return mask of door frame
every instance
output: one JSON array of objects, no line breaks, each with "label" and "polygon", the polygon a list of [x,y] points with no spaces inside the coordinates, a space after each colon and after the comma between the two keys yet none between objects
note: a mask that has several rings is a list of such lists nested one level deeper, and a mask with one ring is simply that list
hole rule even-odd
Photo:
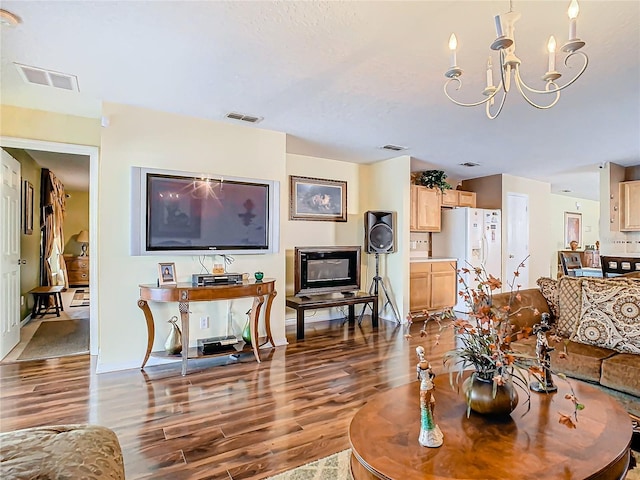
[{"label": "door frame", "polygon": [[89,157],[90,164],[89,181],[89,249],[96,258],[90,262],[90,354],[98,355],[98,327],[99,323],[98,312],[98,297],[97,293],[99,289],[98,274],[98,221],[98,194],[99,148],[96,146],[62,143],[23,138],[0,136],[0,146],[5,147],[81,155],[85,155]]}]

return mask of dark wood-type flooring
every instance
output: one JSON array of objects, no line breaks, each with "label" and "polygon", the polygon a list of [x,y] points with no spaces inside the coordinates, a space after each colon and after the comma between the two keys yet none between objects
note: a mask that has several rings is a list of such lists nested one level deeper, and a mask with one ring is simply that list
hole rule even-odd
[{"label": "dark wood-type flooring", "polygon": [[[258,365],[250,352],[236,362],[224,356],[190,362],[190,373],[182,378],[179,363],[96,375],[94,361],[89,355],[0,365],[0,431],[6,431],[42,425],[85,423],[105,425],[115,431],[122,445],[127,479],[261,479],[348,448],[348,426],[355,412],[373,396],[392,387],[415,381],[416,345],[423,345],[437,373],[442,372],[441,355],[452,346],[451,328],[444,331],[439,345],[435,345],[435,335],[420,339],[421,322],[411,326],[412,339],[405,339],[406,327],[382,320],[378,331],[373,331],[369,317],[359,326],[337,321],[308,324],[304,341],[295,341],[295,326],[287,327],[288,346],[261,351],[264,362]],[[437,332],[437,325],[433,324],[429,331]]]}]

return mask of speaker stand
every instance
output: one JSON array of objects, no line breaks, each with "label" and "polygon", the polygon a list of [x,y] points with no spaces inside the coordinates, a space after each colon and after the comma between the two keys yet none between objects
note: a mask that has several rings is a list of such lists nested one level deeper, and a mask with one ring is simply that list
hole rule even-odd
[{"label": "speaker stand", "polygon": [[[395,306],[391,299],[384,282],[382,278],[379,274],[379,253],[375,252],[375,275],[369,288],[369,294],[378,297],[379,293],[379,285],[381,286],[385,297],[385,302],[382,309],[382,312],[387,305],[390,306],[397,323],[400,324],[400,319]],[[367,308],[371,308],[373,314],[373,310],[367,302],[361,312],[357,323],[360,325]]]}]

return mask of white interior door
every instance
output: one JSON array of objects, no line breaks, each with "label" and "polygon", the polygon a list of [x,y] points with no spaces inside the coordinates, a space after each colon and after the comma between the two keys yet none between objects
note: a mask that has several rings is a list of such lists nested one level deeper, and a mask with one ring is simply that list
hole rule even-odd
[{"label": "white interior door", "polygon": [[20,163],[0,148],[1,156],[0,189],[0,224],[2,228],[0,236],[0,332],[0,359],[4,358],[19,342],[20,338],[19,302],[20,290],[20,268],[19,264],[20,250],[20,189],[21,176]]},{"label": "white interior door", "polygon": [[[529,255],[529,228],[528,195],[508,192],[507,197],[507,217],[505,222],[506,234],[506,258],[504,262],[505,270],[503,274],[503,282],[504,292],[509,290],[508,282],[512,282],[514,278],[514,272],[518,269],[518,265]],[[524,289],[529,288],[529,266],[527,260],[524,267],[519,269],[519,275],[514,285],[514,290],[518,283]]]}]

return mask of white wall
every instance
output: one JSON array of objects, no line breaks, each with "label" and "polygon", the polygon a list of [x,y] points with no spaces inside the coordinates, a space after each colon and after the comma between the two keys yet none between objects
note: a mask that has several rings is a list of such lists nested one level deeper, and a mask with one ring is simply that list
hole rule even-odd
[{"label": "white wall", "polygon": [[[139,294],[138,285],[157,281],[157,262],[175,262],[178,281],[190,281],[191,274],[202,272],[198,257],[165,255],[153,256],[133,256],[129,255],[130,233],[130,191],[132,166],[150,167],[281,181],[280,216],[287,219],[286,136],[282,133],[181,116],[106,102],[102,112],[110,121],[110,126],[103,130],[101,146],[98,219],[99,319],[100,348],[97,371],[139,367],[145,351],[147,333],[142,313],[137,306]],[[229,271],[238,272],[264,271],[266,277],[273,277],[280,292],[275,298],[271,318],[272,331],[277,344],[286,343],[284,328],[284,296],[285,274],[284,250],[281,246],[280,253],[265,255],[237,255]],[[245,312],[251,307],[251,298],[229,302],[203,302],[191,304],[191,346],[195,345],[196,339],[223,334],[227,321],[227,306],[236,325],[243,325],[246,319]],[[152,308],[156,321],[155,350],[161,350],[169,330],[167,320],[178,313],[176,304],[152,304]],[[200,331],[198,318],[205,315],[211,316],[211,329]],[[209,270],[213,263],[213,256],[204,260]]]},{"label": "white wall", "polygon": [[[530,256],[527,262],[529,274],[527,279],[521,279],[522,288],[531,288],[536,286],[536,280],[540,277],[551,277],[551,267],[550,258],[552,254],[552,241],[549,229],[549,213],[551,209],[550,183],[537,181],[505,174],[502,178],[502,201],[503,209],[502,213],[503,223],[503,259],[507,259],[509,252],[507,251],[505,222],[509,215],[507,201],[507,197],[510,192],[527,195],[529,199],[529,244]],[[512,273],[503,271],[503,282],[509,281],[512,277]]]},{"label": "white wall", "polygon": [[[364,166],[358,164],[321,158],[290,154],[286,154],[286,166],[287,182],[290,175],[343,181],[347,181],[347,222],[289,220],[289,204],[287,199],[287,213],[281,220],[281,245],[286,257],[286,295],[293,295],[294,271],[294,247],[299,246],[363,246],[363,217],[360,205],[360,173]],[[340,313],[334,309],[309,311],[305,315],[305,323],[338,317]],[[295,323],[296,314],[294,310],[287,308],[285,314],[288,323]],[[367,288],[367,272],[362,270],[362,290]],[[286,198],[289,199],[289,184],[282,186],[286,192]]]},{"label": "white wall", "polygon": [[[409,311],[409,285],[410,199],[410,156],[401,156],[391,159],[375,163],[364,175],[362,183],[363,197],[366,204],[365,210],[379,210],[396,212],[396,253],[380,255],[380,275],[388,281],[386,284],[391,298],[396,305],[400,321],[404,322]],[[395,321],[393,314],[388,308],[380,311],[380,317],[386,319]],[[369,255],[368,264],[372,277],[375,269],[374,255]],[[385,297],[380,293],[381,299]]]}]

